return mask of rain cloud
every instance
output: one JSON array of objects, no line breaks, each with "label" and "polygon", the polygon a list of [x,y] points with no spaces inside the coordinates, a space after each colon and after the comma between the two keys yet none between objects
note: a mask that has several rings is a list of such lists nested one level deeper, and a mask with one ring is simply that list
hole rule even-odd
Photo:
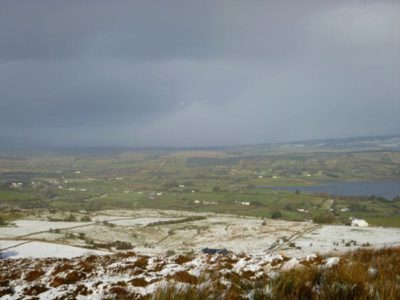
[{"label": "rain cloud", "polygon": [[258,143],[334,137],[342,137],[400,133],[400,1],[137,1],[39,1],[0,1],[0,137],[27,137],[56,145],[111,146],[201,146]]}]

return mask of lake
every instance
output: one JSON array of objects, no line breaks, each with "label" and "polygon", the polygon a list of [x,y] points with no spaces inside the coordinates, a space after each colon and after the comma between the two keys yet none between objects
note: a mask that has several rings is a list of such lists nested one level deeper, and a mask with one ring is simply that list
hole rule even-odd
[{"label": "lake", "polygon": [[308,186],[281,186],[277,187],[271,186],[258,186],[261,188],[269,188],[277,190],[287,190],[294,191],[296,190],[313,193],[325,193],[333,195],[350,196],[369,196],[373,195],[386,198],[387,199],[392,199],[397,196],[400,196],[400,181],[388,180],[382,181],[339,181],[322,184],[318,185]]}]

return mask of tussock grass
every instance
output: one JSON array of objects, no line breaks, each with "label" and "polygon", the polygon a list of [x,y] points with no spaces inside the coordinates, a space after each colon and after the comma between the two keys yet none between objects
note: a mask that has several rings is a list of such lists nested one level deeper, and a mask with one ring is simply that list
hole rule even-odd
[{"label": "tussock grass", "polygon": [[393,300],[400,299],[400,247],[396,248],[386,248],[377,250],[361,249],[342,255],[339,263],[329,268],[323,266],[319,263],[306,265],[280,273],[276,278],[270,279],[266,276],[261,280],[256,281],[240,276],[233,278],[224,278],[219,274],[206,274],[199,279],[197,284],[183,284],[179,282],[160,287],[153,296],[153,300],[162,300],[166,299],[181,300],[219,299],[223,300],[240,299],[248,299],[259,300],[263,299],[274,300],[282,299],[293,300],[347,300],[384,299]]},{"label": "tussock grass", "polygon": [[279,277],[270,283],[273,299],[330,299],[334,300],[353,299],[400,299],[400,248],[386,248],[378,250],[362,249],[345,254],[341,258],[341,262],[333,267],[324,269],[319,266],[312,265],[282,273]]},{"label": "tussock grass", "polygon": [[195,286],[175,285],[167,285],[169,286],[162,287],[158,289],[151,299],[154,300],[206,300],[221,299],[222,294],[220,290],[216,289],[213,285],[204,285],[199,288]]}]

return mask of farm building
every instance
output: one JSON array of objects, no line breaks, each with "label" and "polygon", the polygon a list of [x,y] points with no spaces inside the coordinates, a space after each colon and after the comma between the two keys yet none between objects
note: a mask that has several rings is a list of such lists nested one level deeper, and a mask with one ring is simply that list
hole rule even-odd
[{"label": "farm building", "polygon": [[352,219],[351,226],[356,227],[367,227],[368,225],[368,224],[365,220],[361,219]]}]

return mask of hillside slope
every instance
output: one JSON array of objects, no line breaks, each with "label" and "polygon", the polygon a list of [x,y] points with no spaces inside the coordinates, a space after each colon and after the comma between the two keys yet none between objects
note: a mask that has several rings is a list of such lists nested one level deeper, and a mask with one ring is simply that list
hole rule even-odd
[{"label": "hillside slope", "polygon": [[41,259],[0,259],[0,299],[7,299],[91,299],[311,299],[400,299],[400,248],[388,248],[378,250],[362,249],[344,254],[339,257],[313,255],[300,260],[279,255],[252,256],[244,254],[194,254],[166,256],[145,256],[129,252],[100,256],[95,255],[70,259],[49,258]]}]

